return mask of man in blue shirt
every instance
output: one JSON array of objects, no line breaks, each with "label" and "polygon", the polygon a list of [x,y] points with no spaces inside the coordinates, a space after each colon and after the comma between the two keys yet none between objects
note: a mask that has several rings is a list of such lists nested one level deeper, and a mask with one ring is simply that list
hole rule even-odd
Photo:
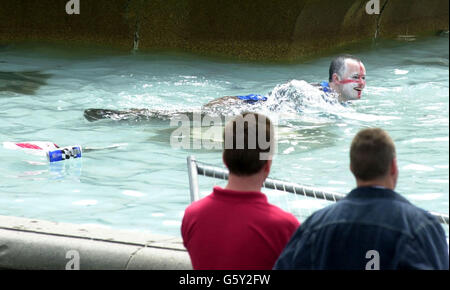
[{"label": "man in blue shirt", "polygon": [[393,269],[449,269],[448,247],[444,230],[435,217],[424,210],[413,205],[394,190],[397,182],[398,170],[394,143],[385,131],[377,128],[361,130],[354,138],[350,150],[350,168],[356,179],[357,188],[353,190],[343,199],[332,205],[313,213],[299,228],[293,236],[275,264],[274,269],[378,269],[382,270]]}]

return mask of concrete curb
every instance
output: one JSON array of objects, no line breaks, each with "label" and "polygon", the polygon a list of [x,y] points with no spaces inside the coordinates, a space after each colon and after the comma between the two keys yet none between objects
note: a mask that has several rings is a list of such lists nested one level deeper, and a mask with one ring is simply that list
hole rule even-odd
[{"label": "concrete curb", "polygon": [[188,270],[192,268],[189,256],[182,243],[180,238],[153,234],[146,232],[115,230],[97,226],[61,223],[14,217],[0,216],[0,269],[60,270],[70,269],[91,270]]}]

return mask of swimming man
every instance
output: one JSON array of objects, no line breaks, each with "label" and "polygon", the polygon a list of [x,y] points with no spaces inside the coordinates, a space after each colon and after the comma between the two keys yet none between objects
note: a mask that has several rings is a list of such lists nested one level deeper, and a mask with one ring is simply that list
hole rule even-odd
[{"label": "swimming man", "polygon": [[[350,55],[340,55],[331,62],[329,70],[329,80],[314,85],[320,90],[324,92],[326,96],[331,96],[341,103],[353,100],[359,100],[366,85],[366,70],[364,65],[361,60],[354,56]],[[170,119],[178,114],[184,114],[187,112],[178,112],[158,110],[142,109],[131,109],[123,111],[98,109],[87,109],[84,113],[85,118],[90,121],[95,121],[101,119],[128,120]],[[216,108],[220,109],[228,107],[238,107],[245,104],[251,104],[262,103],[268,100],[269,97],[253,94],[242,96],[226,96],[211,101],[202,107],[202,112],[214,112]]]}]

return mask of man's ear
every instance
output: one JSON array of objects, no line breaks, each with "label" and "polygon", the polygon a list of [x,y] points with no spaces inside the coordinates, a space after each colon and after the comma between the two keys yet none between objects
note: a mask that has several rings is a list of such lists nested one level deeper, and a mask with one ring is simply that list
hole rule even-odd
[{"label": "man's ear", "polygon": [[267,160],[266,164],[266,168],[268,169],[265,169],[269,172],[270,172],[272,164],[272,159],[268,159],[270,160]]},{"label": "man's ear", "polygon": [[394,157],[391,163],[390,175],[391,175],[393,183],[394,190],[397,184],[399,173],[397,161],[396,157],[395,159]]},{"label": "man's ear", "polygon": [[223,163],[228,170],[228,167],[225,161],[224,154],[223,152],[222,157],[222,159]]},{"label": "man's ear", "polygon": [[392,160],[391,164],[390,173],[392,175],[398,175],[398,166],[396,158],[394,157]]},{"label": "man's ear", "polygon": [[336,83],[339,82],[340,79],[337,73],[334,73],[332,76],[332,81]]},{"label": "man's ear", "polygon": [[272,160],[270,158],[265,164],[263,168],[266,178],[269,176],[272,164]]}]

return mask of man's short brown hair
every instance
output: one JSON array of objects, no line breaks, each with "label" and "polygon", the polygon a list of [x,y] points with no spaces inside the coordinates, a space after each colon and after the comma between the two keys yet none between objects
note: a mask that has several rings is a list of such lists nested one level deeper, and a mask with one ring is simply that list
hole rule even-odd
[{"label": "man's short brown hair", "polygon": [[383,130],[379,128],[368,128],[360,131],[354,138],[351,145],[350,154],[350,159],[351,171],[357,179],[364,181],[368,181],[383,177],[387,174],[389,169],[396,154],[395,150],[395,146],[389,135]]},{"label": "man's short brown hair", "polygon": [[329,82],[332,82],[334,73],[336,73],[341,77],[343,76],[345,69],[346,60],[348,59],[353,60],[359,63],[361,63],[360,59],[352,55],[348,54],[342,54],[344,55],[340,55],[334,59],[333,60],[330,65],[329,70]]},{"label": "man's short brown hair", "polygon": [[255,113],[245,112],[236,117],[225,126],[224,133],[224,144],[223,159],[230,172],[236,175],[243,176],[253,175],[260,171],[266,163],[273,155],[275,143],[274,140],[274,129],[272,123],[269,118],[261,114]]}]

